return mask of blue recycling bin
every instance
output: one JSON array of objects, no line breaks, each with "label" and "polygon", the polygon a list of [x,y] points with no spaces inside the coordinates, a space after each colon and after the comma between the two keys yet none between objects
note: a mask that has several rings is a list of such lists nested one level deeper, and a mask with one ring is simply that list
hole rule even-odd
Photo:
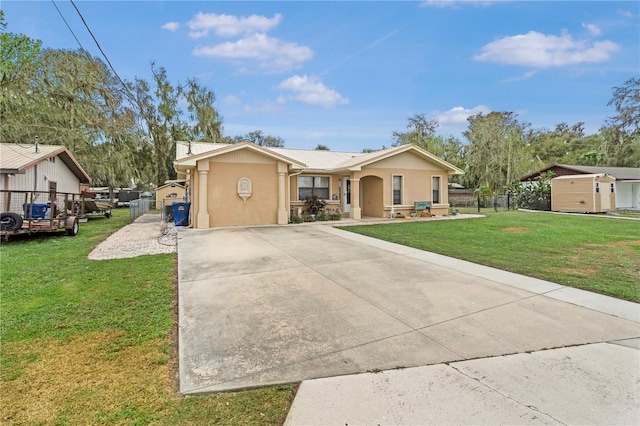
[{"label": "blue recycling bin", "polygon": [[49,207],[47,204],[35,204],[25,203],[23,206],[25,214],[24,215],[25,219],[44,219],[47,211]]},{"label": "blue recycling bin", "polygon": [[181,202],[174,202],[172,206],[173,215],[174,221],[175,226],[189,226],[189,212],[191,203]]}]

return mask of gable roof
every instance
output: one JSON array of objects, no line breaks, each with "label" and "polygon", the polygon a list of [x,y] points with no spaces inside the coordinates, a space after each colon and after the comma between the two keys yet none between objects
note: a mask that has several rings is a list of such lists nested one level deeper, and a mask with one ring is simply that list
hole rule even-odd
[{"label": "gable roof", "polygon": [[173,187],[178,187],[184,189],[185,187],[184,181],[175,181],[167,183],[166,183],[163,185],[155,188],[156,192],[157,191],[164,188]]},{"label": "gable roof", "polygon": [[604,173],[612,176],[616,178],[616,180],[640,180],[640,168],[626,167],[587,166],[577,165],[554,164],[523,177],[519,181],[535,180],[540,174],[551,170],[556,171],[565,171],[567,172],[562,174],[600,174]]},{"label": "gable roof", "polygon": [[29,169],[50,158],[57,157],[68,167],[75,176],[79,179],[80,183],[88,183],[92,180],[71,154],[64,146],[39,144],[37,148],[33,145],[25,145],[14,143],[0,143],[0,174],[23,174]]},{"label": "gable roof", "polygon": [[370,153],[361,153],[334,151],[282,148],[264,147],[248,142],[236,144],[223,144],[190,142],[178,142],[176,146],[176,156],[178,164],[187,164],[186,157],[190,165],[195,165],[195,161],[210,156],[214,151],[219,155],[234,147],[238,149],[252,146],[264,153],[268,152],[279,155],[293,163],[295,168],[307,171],[346,171],[359,170],[365,166],[401,153],[410,151],[422,158],[443,168],[450,174],[463,174],[464,172],[458,168],[423,149],[411,144],[396,147]]},{"label": "gable roof", "polygon": [[336,169],[359,170],[363,167],[368,165],[394,156],[404,152],[411,152],[415,154],[419,157],[427,161],[437,165],[448,171],[448,174],[453,175],[465,174],[462,170],[427,151],[413,144],[405,144],[397,147],[356,156],[340,164]]},{"label": "gable roof", "polygon": [[[192,156],[188,154],[189,151],[178,153],[178,148],[179,144],[176,144],[176,165],[186,167],[195,167],[198,161],[203,159],[217,156],[236,151],[246,149],[256,152],[291,165],[294,168],[299,169],[306,168],[305,164],[299,161],[278,153],[271,149],[249,142],[243,142],[235,144],[209,144],[211,149],[205,151],[201,149],[204,146],[200,146],[199,153],[194,154],[194,145],[190,143],[191,152]],[[179,157],[180,153],[184,156]]]}]

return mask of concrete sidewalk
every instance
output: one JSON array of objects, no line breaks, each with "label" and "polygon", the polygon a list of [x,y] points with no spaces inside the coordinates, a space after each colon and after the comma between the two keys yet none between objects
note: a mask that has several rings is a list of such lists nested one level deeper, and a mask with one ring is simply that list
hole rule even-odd
[{"label": "concrete sidewalk", "polygon": [[[535,411],[536,399],[528,395],[516,396],[509,383],[498,383],[508,376],[537,398],[559,402],[564,398],[570,406],[575,393],[564,375],[544,376],[564,366],[569,377],[584,377],[574,387],[594,390],[594,395],[603,395],[602,412],[636,415],[639,378],[637,340],[640,336],[640,312],[639,305],[374,239],[322,225],[201,230],[183,229],[178,234],[180,389],[185,395],[277,384],[303,381],[287,420],[288,424],[334,424],[499,423],[562,422],[563,417],[547,406]],[[488,398],[475,406],[463,398],[473,399]],[[483,417],[473,413],[491,411],[498,413]],[[611,415],[622,423],[631,418]],[[584,423],[599,423],[597,415]],[[572,405],[582,414],[584,406]],[[377,375],[365,372],[387,370]]]},{"label": "concrete sidewalk", "polygon": [[636,425],[640,423],[640,361],[639,340],[635,339],[614,344],[601,343],[544,351],[480,359],[405,369],[305,381],[301,384],[284,425],[364,425],[495,424],[543,424]]}]

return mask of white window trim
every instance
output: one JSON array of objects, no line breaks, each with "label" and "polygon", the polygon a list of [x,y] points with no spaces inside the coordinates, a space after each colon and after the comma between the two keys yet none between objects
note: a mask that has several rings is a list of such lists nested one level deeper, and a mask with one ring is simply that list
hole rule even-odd
[{"label": "white window trim", "polygon": [[299,201],[303,202],[305,200],[300,199],[300,177],[313,177],[311,178],[320,177],[325,177],[329,179],[328,194],[329,198],[323,200],[331,201],[332,177],[332,175],[314,174],[301,174],[296,177],[296,195],[297,201]]},{"label": "white window trim", "polygon": [[[442,184],[443,181],[442,176],[438,175],[432,175],[431,178],[431,199],[432,205],[439,204],[443,203],[442,202],[443,197]],[[439,199],[437,202],[433,199],[434,189],[433,185],[434,181],[434,178],[438,178],[439,185],[438,190],[438,195]]]},{"label": "white window trim", "polygon": [[[404,184],[405,182],[404,175],[400,174],[392,174],[391,185],[391,205],[394,206],[402,206],[404,201]],[[400,177],[400,203],[396,204],[395,202],[394,204],[394,183],[395,177]]]}]

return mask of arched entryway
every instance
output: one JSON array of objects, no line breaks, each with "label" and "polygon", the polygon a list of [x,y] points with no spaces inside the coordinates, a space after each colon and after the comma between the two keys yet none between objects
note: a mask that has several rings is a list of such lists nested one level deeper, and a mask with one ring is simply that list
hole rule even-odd
[{"label": "arched entryway", "polygon": [[385,217],[384,206],[384,184],[383,179],[377,176],[370,175],[360,178],[362,216],[377,217]]}]

